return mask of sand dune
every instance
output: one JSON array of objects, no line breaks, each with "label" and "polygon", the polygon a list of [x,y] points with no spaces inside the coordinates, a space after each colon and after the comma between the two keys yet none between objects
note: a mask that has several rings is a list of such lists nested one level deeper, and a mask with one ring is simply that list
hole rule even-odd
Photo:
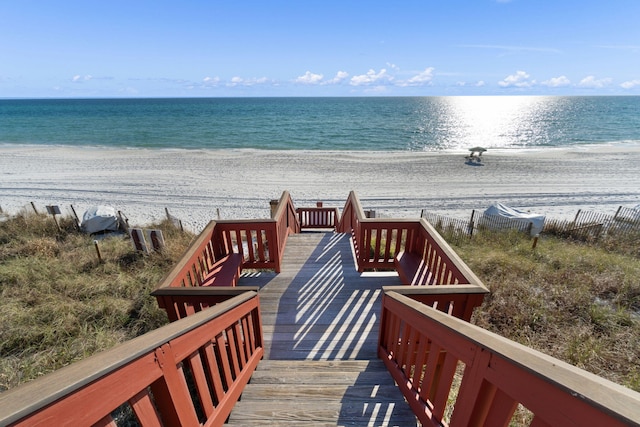
[{"label": "sand dune", "polygon": [[65,212],[72,203],[79,214],[91,205],[106,204],[124,212],[133,224],[144,225],[164,217],[166,208],[189,228],[197,232],[220,212],[221,218],[261,218],[269,216],[269,200],[278,198],[284,190],[289,190],[297,206],[311,206],[321,199],[328,206],[342,207],[350,190],[356,191],[365,209],[374,209],[382,217],[419,217],[421,209],[466,219],[473,209],[482,210],[496,201],[558,219],[571,218],[578,209],[595,210],[613,214],[619,205],[632,207],[640,203],[640,147],[610,147],[486,152],[481,163],[465,164],[464,153],[269,151],[245,150],[139,150],[30,146],[2,146],[0,150],[0,205],[6,213],[15,213],[32,202],[43,209],[46,204],[58,204]]}]

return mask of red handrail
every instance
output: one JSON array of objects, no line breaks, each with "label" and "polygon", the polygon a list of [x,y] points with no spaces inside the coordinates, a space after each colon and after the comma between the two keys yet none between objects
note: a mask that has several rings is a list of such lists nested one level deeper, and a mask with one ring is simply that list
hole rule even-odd
[{"label": "red handrail", "polygon": [[127,342],[111,350],[98,354],[4,393],[0,394],[0,425],[6,426],[115,425],[111,414],[120,407],[124,413],[132,411],[140,424],[144,426],[174,425],[189,426],[219,426],[223,425],[264,353],[258,296],[254,291],[246,293]]},{"label": "red handrail", "polygon": [[302,229],[335,229],[339,222],[339,214],[337,208],[325,207],[312,207],[310,208],[297,208],[296,211],[298,215],[298,220]]},{"label": "red handrail", "polygon": [[450,247],[447,243],[426,220],[378,219],[367,218],[355,193],[351,192],[346,202],[338,229],[340,232],[351,233],[354,245],[359,271],[374,269],[395,269],[394,259],[399,252],[406,251],[414,254],[423,259],[431,274],[436,278],[433,282],[437,285],[460,284],[472,284],[484,288],[483,284]]},{"label": "red handrail", "polygon": [[[615,426],[640,425],[640,394],[541,353],[506,339],[394,292],[384,292],[378,355],[385,363],[422,425],[442,426],[447,420],[449,426],[488,425],[508,425],[519,403],[532,413],[532,426],[598,425]],[[461,372],[461,383],[456,396],[451,392],[455,371]],[[447,411],[452,411],[449,421],[444,418]]]},{"label": "red handrail", "polygon": [[[190,293],[183,295],[179,292],[161,292],[170,288],[182,289],[200,287],[207,283],[208,278],[215,273],[230,254],[238,254],[242,257],[240,269],[270,269],[280,272],[284,249],[289,233],[301,231],[290,195],[285,190],[271,219],[211,221],[192,243],[183,256],[161,281],[153,294],[157,299],[159,306],[165,309],[171,321],[181,318],[210,304],[212,300],[209,296],[201,305]],[[224,287],[235,286],[235,281],[225,282],[228,278],[224,276],[223,280],[216,281],[215,287]],[[225,299],[218,296],[216,301]],[[203,298],[205,292],[198,294]]]}]

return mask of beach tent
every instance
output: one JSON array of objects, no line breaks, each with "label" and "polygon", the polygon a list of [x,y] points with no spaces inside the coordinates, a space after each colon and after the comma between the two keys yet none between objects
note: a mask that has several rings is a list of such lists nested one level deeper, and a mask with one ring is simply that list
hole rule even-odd
[{"label": "beach tent", "polygon": [[117,212],[113,207],[107,206],[95,206],[89,208],[83,215],[83,219],[81,225],[82,230],[90,234],[108,231],[119,231],[119,222]]},{"label": "beach tent", "polygon": [[531,235],[534,236],[542,232],[544,226],[545,216],[522,211],[499,203],[495,203],[485,210],[484,215],[490,218],[505,218],[518,223],[522,223],[527,225],[531,224]]}]

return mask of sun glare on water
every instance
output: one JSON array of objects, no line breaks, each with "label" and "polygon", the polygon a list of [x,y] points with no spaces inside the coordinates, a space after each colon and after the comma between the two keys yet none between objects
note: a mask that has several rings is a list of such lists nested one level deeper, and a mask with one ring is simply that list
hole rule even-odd
[{"label": "sun glare on water", "polygon": [[438,141],[438,148],[454,150],[478,146],[489,148],[523,148],[550,144],[549,127],[553,122],[553,112],[557,107],[557,100],[551,97],[517,96],[470,96],[468,97],[441,97],[438,104],[439,116],[438,123],[425,124],[423,130]]}]

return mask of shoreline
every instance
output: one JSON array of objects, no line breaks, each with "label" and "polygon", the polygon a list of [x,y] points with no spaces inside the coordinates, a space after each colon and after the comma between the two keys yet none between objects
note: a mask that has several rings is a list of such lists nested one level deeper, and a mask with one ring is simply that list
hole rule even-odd
[{"label": "shoreline", "polygon": [[296,206],[315,206],[316,201],[342,209],[350,190],[357,192],[365,209],[374,209],[379,217],[417,218],[422,210],[463,219],[469,218],[472,210],[483,210],[496,201],[556,219],[571,219],[579,209],[614,214],[618,206],[634,207],[640,203],[640,144],[512,150],[488,149],[480,164],[465,164],[465,152],[404,152],[319,151],[148,149],[28,145],[0,146],[0,206],[6,214],[15,214],[33,201],[42,211],[45,205],[59,205],[64,214],[73,204],[79,216],[90,206],[105,204],[122,211],[133,224],[142,226],[165,218],[165,208],[189,229],[197,233],[220,212],[221,219],[268,218],[270,199],[278,199],[285,189],[290,192]]}]

